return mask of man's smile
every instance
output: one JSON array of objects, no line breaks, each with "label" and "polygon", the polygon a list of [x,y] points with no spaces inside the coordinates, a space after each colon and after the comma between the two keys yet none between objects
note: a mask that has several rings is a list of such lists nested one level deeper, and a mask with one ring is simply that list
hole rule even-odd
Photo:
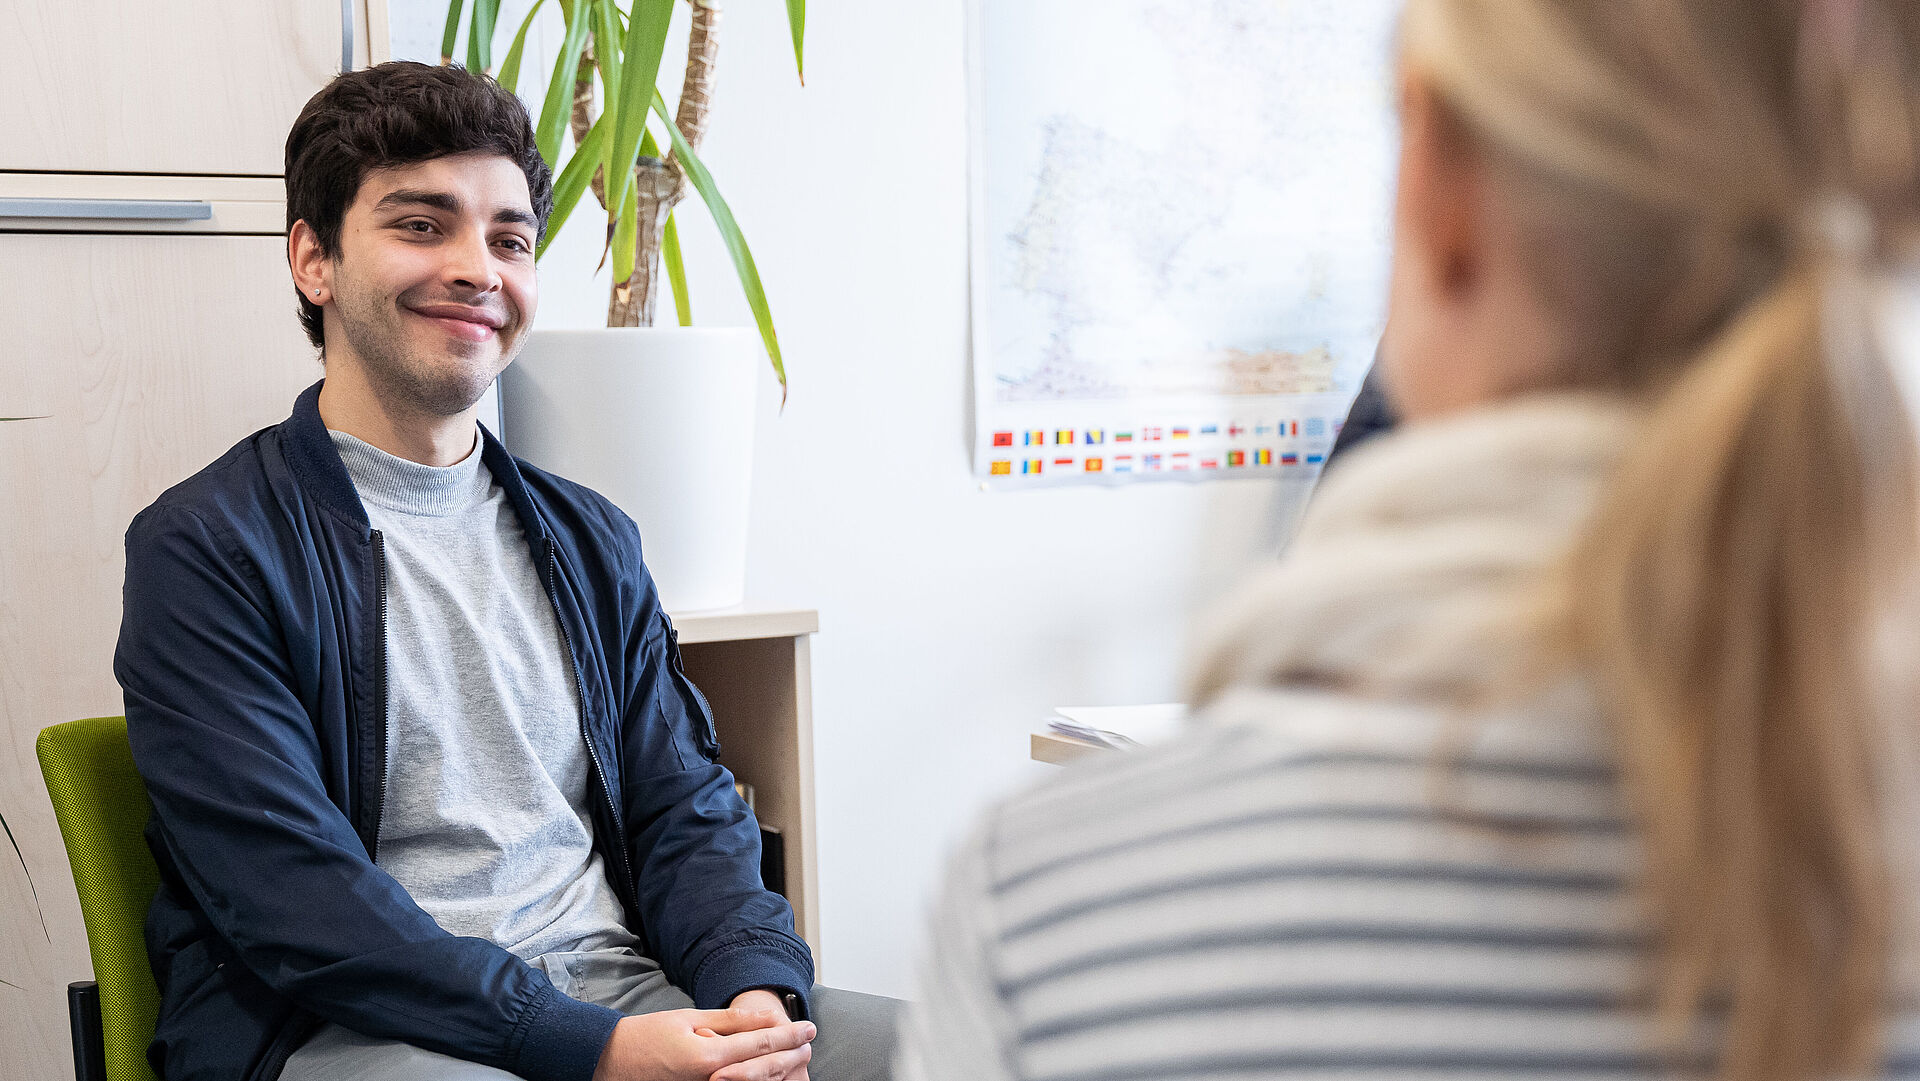
[{"label": "man's smile", "polygon": [[442,303],[407,308],[410,312],[435,324],[451,335],[471,342],[482,342],[491,339],[506,322],[504,316],[491,310],[458,303]]}]

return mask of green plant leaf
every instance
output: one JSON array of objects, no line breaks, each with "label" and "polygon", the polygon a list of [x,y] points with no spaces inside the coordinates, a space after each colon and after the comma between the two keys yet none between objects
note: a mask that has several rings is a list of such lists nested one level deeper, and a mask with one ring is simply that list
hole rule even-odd
[{"label": "green plant leaf", "polygon": [[693,326],[684,265],[674,215],[670,212],[664,225],[661,250],[663,264],[674,298],[678,324],[683,327]]},{"label": "green plant leaf", "polygon": [[635,268],[635,252],[637,237],[637,185],[629,183],[622,200],[611,240],[611,251],[613,262],[613,280],[616,284],[628,281],[633,276]]},{"label": "green plant leaf", "polygon": [[472,22],[469,28],[467,59],[466,69],[475,73],[483,73],[491,68],[492,40],[497,19],[499,0],[475,0],[472,12]]},{"label": "green plant leaf", "polygon": [[536,145],[550,167],[558,169],[560,148],[571,114],[575,77],[589,32],[591,20],[585,8],[590,0],[576,0],[570,5],[563,1],[563,12],[567,17],[565,40],[555,62],[554,72],[549,84],[536,129]]},{"label": "green plant leaf", "polygon": [[787,8],[799,82],[804,86],[804,72],[803,49],[806,0],[787,0]]},{"label": "green plant leaf", "polygon": [[441,46],[441,66],[451,65],[453,53],[457,40],[465,0],[450,0]]},{"label": "green plant leaf", "polygon": [[620,48],[623,39],[619,29],[617,8],[612,0],[590,0],[594,16],[594,54],[600,75],[603,98],[602,119],[609,121],[609,138],[602,145],[602,166],[605,177],[604,199],[610,225],[614,222],[620,200],[615,196],[620,189],[616,183],[611,135],[617,124],[623,102],[615,91],[621,84],[622,59]]},{"label": "green plant leaf", "polygon": [[554,205],[549,217],[547,229],[536,250],[536,260],[545,252],[590,184],[593,173],[600,160],[599,148],[607,137],[608,127],[604,115],[594,124],[561,171],[554,184]]},{"label": "green plant leaf", "polygon": [[782,388],[782,403],[784,407],[787,388],[786,375],[767,299],[748,245],[730,209],[720,194],[709,172],[688,144],[668,111],[663,97],[656,91],[653,97],[653,110],[665,121],[678,161],[710,212],[733,262],[745,296],[753,313],[773,368]]},{"label": "green plant leaf", "polygon": [[535,17],[544,5],[545,0],[537,0],[530,9],[516,33],[498,77],[498,82],[511,93],[517,93],[520,69],[527,34]]},{"label": "green plant leaf", "polygon": [[[610,203],[619,203],[633,182],[632,173],[639,147],[646,132],[647,106],[654,93],[675,0],[633,0],[621,57],[622,68],[617,85],[617,115],[607,165],[607,192]],[[610,93],[610,105],[616,97]]]}]

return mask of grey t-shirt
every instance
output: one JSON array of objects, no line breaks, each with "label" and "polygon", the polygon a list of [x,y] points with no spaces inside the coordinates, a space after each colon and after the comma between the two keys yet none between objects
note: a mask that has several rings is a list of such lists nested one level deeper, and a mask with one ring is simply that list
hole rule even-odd
[{"label": "grey t-shirt", "polygon": [[341,431],[330,433],[375,528],[383,534],[387,584],[388,768],[376,859],[447,932],[487,939],[527,960],[551,952],[627,947],[640,951],[593,848],[588,799],[591,769],[582,732],[578,690],[557,621],[516,514],[475,448],[461,463],[440,469],[393,456]]}]

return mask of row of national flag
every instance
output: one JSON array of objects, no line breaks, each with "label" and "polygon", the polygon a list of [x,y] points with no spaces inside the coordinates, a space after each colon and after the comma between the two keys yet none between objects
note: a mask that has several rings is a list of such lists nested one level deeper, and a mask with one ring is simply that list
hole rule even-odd
[{"label": "row of national flag", "polygon": [[1000,430],[992,434],[993,448],[1151,443],[1200,439],[1324,438],[1328,433],[1328,422],[1323,416],[1303,419],[1290,419],[1248,425],[1237,421],[1227,424],[1145,426],[1125,429],[1083,428]]},{"label": "row of national flag", "polygon": [[1160,452],[1130,452],[1081,457],[1073,456],[994,459],[989,463],[992,476],[1032,476],[1050,473],[1107,474],[1189,472],[1227,470],[1256,467],[1319,465],[1324,462],[1324,453],[1275,452],[1272,448],[1234,449],[1222,453]]}]

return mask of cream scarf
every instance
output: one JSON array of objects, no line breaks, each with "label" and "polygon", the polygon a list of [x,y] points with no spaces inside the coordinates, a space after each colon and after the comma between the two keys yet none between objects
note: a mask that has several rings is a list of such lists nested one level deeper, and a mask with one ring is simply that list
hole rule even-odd
[{"label": "cream scarf", "polygon": [[1526,644],[1525,608],[1594,509],[1599,491],[1634,433],[1640,414],[1620,398],[1588,394],[1539,395],[1453,417],[1417,424],[1356,452],[1328,474],[1283,560],[1241,587],[1201,637],[1191,694],[1197,703],[1233,688],[1310,687],[1409,704],[1468,697],[1502,676]]}]

